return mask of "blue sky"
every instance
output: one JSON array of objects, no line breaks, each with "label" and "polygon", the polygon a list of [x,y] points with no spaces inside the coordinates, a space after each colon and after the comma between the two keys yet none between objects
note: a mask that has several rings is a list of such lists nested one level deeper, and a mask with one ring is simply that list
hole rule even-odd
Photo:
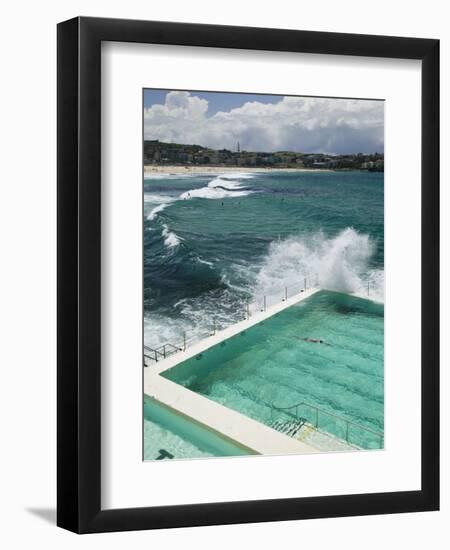
[{"label": "blue sky", "polygon": [[322,152],[332,154],[384,152],[384,101],[253,94],[156,90],[144,90],[144,139],[158,139],[162,141],[200,145],[219,149],[224,148],[235,150],[238,141],[242,150],[261,151],[292,150],[302,152]]},{"label": "blue sky", "polygon": [[[228,111],[241,106],[245,103],[254,101],[264,103],[276,103],[280,101],[283,96],[272,95],[254,94],[227,93],[215,92],[195,92],[191,91],[190,94],[208,101],[208,116],[212,116],[219,111]],[[150,107],[154,104],[164,104],[166,96],[169,90],[144,90],[144,108]]]}]

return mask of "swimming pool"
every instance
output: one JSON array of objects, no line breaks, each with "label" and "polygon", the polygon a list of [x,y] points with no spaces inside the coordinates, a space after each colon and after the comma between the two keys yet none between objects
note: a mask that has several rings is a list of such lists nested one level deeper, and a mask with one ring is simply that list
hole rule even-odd
[{"label": "swimming pool", "polygon": [[317,426],[322,432],[330,434],[355,446],[367,449],[383,447],[384,413],[384,305],[337,292],[321,291],[303,302],[287,309],[219,344],[165,371],[161,375],[187,388],[289,435],[289,422],[303,420],[306,427]]},{"label": "swimming pool", "polygon": [[232,442],[221,437],[214,432],[179,414],[153,399],[144,395],[144,460],[156,460],[239,456],[253,454],[252,452],[237,445]]}]

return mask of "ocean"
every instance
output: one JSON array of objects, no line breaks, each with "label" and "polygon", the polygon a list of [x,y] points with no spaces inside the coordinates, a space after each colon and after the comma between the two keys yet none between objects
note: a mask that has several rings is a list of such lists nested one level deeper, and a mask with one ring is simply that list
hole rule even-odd
[{"label": "ocean", "polygon": [[208,334],[213,326],[221,328],[244,318],[246,302],[264,295],[282,295],[282,288],[300,286],[306,278],[309,285],[317,285],[325,289],[367,297],[380,303],[384,302],[384,174],[358,171],[272,172],[250,173],[230,172],[222,175],[219,168],[217,174],[145,175],[144,183],[144,343],[152,348],[168,342],[179,343],[185,333],[188,340]]}]

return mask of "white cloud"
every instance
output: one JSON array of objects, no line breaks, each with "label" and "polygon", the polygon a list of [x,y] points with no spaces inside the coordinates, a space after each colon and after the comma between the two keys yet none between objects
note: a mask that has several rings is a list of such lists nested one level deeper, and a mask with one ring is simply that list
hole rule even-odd
[{"label": "white cloud", "polygon": [[208,117],[208,101],[186,92],[172,91],[167,94],[164,105],[155,104],[144,110],[144,128],[145,138],[178,143],[197,144],[210,147],[235,149],[238,140],[242,149],[252,151],[293,150],[307,152],[346,153],[349,152],[382,152],[384,148],[384,103],[380,101],[318,98],[284,97],[277,103],[248,102],[227,112],[220,111]]}]

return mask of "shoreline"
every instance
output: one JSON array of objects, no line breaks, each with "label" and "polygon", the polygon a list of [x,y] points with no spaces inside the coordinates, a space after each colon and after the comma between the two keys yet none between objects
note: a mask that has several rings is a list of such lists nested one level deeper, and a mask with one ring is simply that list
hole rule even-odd
[{"label": "shoreline", "polygon": [[147,174],[216,174],[237,172],[246,173],[259,173],[282,172],[304,172],[308,173],[315,172],[332,172],[335,170],[319,168],[279,168],[257,167],[222,166],[205,166],[197,165],[193,166],[173,165],[144,165],[144,176]]}]

